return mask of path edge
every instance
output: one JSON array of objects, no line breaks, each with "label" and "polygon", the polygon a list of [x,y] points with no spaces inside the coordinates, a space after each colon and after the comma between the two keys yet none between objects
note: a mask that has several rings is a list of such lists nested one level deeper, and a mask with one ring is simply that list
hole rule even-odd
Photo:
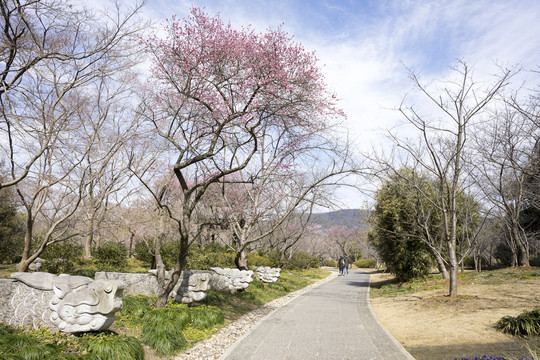
[{"label": "path edge", "polygon": [[332,271],[327,277],[294,292],[284,296],[291,296],[288,300],[279,306],[274,309],[263,317],[246,332],[237,339],[217,360],[225,360],[243,340],[259,327],[261,323],[262,323],[273,314],[282,307],[286,305],[300,296],[323,284],[332,280],[338,276],[337,272]]},{"label": "path edge", "polygon": [[411,360],[416,360],[403,346],[383,325],[379,320],[376,315],[371,305],[370,293],[371,285],[371,275],[365,271],[359,270],[369,276],[368,279],[369,284],[367,294],[367,302],[368,308],[376,322],[387,335],[390,340],[394,343],[403,355],[407,358]]}]

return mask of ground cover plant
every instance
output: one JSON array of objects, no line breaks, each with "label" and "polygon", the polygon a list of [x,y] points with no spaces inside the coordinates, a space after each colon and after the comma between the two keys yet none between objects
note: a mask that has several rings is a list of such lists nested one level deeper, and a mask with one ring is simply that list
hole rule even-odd
[{"label": "ground cover plant", "polygon": [[144,350],[140,341],[134,337],[118,334],[108,331],[97,333],[88,333],[81,336],[74,336],[62,333],[53,333],[45,329],[37,330],[15,330],[0,323],[0,358],[7,360],[101,360],[144,360]]},{"label": "ground cover plant", "polygon": [[170,301],[164,309],[155,308],[156,296],[129,296],[123,298],[123,309],[116,314],[116,319],[109,331],[73,336],[61,333],[53,333],[47,330],[29,331],[19,331],[0,324],[0,359],[30,360],[37,359],[50,360],[73,359],[90,360],[111,359],[134,360],[167,358],[192,346],[197,342],[207,338],[228,323],[272,300],[299,289],[327,276],[329,272],[319,269],[293,271],[284,270],[278,283],[268,284],[255,280],[246,290],[231,294],[220,293],[210,290],[205,300],[190,307]]},{"label": "ground cover plant", "polygon": [[526,311],[515,317],[511,316],[506,316],[499,320],[496,325],[498,329],[505,333],[507,333],[516,336],[520,336],[529,337],[540,334],[540,308],[530,311]]}]

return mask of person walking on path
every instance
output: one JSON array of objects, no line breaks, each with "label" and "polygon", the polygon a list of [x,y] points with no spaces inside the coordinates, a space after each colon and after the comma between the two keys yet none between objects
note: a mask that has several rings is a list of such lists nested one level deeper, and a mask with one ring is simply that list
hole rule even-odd
[{"label": "person walking on path", "polygon": [[296,298],[272,313],[264,320],[256,325],[250,331],[223,354],[220,360],[236,360],[332,359],[338,354],[340,359],[371,360],[415,360],[383,327],[374,316],[369,303],[369,274],[356,272],[347,277],[337,277]]},{"label": "person walking on path", "polygon": [[345,275],[349,275],[349,272],[350,260],[347,255],[346,257],[345,255],[344,262],[344,273]]},{"label": "person walking on path", "polygon": [[342,276],[344,271],[344,258],[342,257],[340,257],[338,263],[339,275]]}]

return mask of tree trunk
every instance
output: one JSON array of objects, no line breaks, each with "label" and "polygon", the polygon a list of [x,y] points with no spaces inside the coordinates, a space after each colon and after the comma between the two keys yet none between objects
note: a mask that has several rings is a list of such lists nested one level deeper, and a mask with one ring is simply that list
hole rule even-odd
[{"label": "tree trunk", "polygon": [[457,297],[457,288],[458,270],[458,266],[456,265],[451,265],[450,268],[449,290],[449,296],[452,297]]},{"label": "tree trunk", "polygon": [[[188,253],[189,245],[189,239],[186,235],[181,235],[180,242],[180,248],[178,253],[174,270],[169,281],[165,281],[165,269],[162,265],[163,271],[163,279],[161,283],[158,282],[159,286],[159,290],[156,302],[156,308],[163,308],[166,306],[169,296],[171,292],[177,284],[185,264]],[[156,259],[162,263],[160,254],[156,252]],[[159,275],[159,269],[158,272]]]},{"label": "tree trunk", "polygon": [[156,308],[164,308],[168,300],[169,293],[171,292],[174,286],[171,286],[171,281],[167,281],[166,276],[166,269],[161,256],[161,246],[163,242],[165,235],[165,215],[161,209],[160,211],[160,218],[159,233],[154,242],[154,255],[155,263],[157,271],[158,293],[156,303]]},{"label": "tree trunk", "polygon": [[519,224],[515,224],[513,227],[513,234],[515,239],[515,243],[517,248],[518,257],[517,261],[519,266],[523,266],[526,267],[530,266],[529,257],[529,250],[527,241],[526,236],[519,227]]},{"label": "tree trunk", "polygon": [[445,263],[444,265],[444,261],[439,253],[435,252],[433,252],[434,255],[436,259],[438,268],[443,278],[443,279],[448,280],[449,278],[448,270],[447,269]]},{"label": "tree trunk", "polygon": [[181,271],[174,271],[171,276],[171,277],[167,282],[164,278],[162,284],[160,284],[157,297],[156,304],[156,308],[164,308],[168,301],[169,296],[172,290],[173,290],[179,279]]},{"label": "tree trunk", "polygon": [[248,266],[246,253],[244,249],[237,251],[234,261],[236,266],[239,270],[248,270]]},{"label": "tree trunk", "polygon": [[530,266],[530,260],[528,246],[527,248],[526,244],[520,242],[518,245],[519,251],[519,266],[528,267]]},{"label": "tree trunk", "polygon": [[32,245],[33,231],[33,226],[32,213],[27,211],[27,216],[26,227],[24,247],[20,263],[16,267],[17,272],[24,272],[28,271],[28,266],[31,264],[28,262]]},{"label": "tree trunk", "polygon": [[456,255],[456,243],[455,236],[451,236],[451,240],[450,240],[448,245],[449,253],[449,263],[450,261],[449,268],[450,272],[449,277],[449,297],[457,297],[458,293],[457,290],[458,268],[459,268]]},{"label": "tree trunk", "polygon": [[133,253],[133,243],[135,235],[135,233],[134,232],[130,232],[130,239],[128,251],[128,257],[131,257]]},{"label": "tree trunk", "polygon": [[482,270],[482,257],[478,255],[473,255],[474,264],[475,272],[481,272]]},{"label": "tree trunk", "polygon": [[91,252],[91,248],[93,243],[94,237],[95,215],[93,213],[89,220],[87,231],[87,234],[85,244],[84,255],[84,259],[89,260],[92,258]]}]

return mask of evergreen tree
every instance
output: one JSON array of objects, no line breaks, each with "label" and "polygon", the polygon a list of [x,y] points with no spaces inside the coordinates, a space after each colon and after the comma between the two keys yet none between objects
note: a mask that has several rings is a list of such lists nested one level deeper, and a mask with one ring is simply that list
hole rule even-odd
[{"label": "evergreen tree", "polygon": [[[396,275],[398,281],[405,282],[415,278],[426,276],[434,265],[433,258],[426,242],[420,240],[424,235],[422,229],[417,226],[417,216],[421,201],[425,201],[414,186],[409,182],[414,175],[411,170],[405,168],[390,177],[377,192],[375,197],[376,203],[372,219],[374,227],[370,233],[369,238],[377,249],[388,270]],[[438,226],[434,220],[432,223],[433,229]]]},{"label": "evergreen tree", "polygon": [[0,188],[0,263],[10,262],[8,263],[15,262],[22,252],[24,245],[24,220],[20,214],[18,214],[14,194],[12,188]]}]

